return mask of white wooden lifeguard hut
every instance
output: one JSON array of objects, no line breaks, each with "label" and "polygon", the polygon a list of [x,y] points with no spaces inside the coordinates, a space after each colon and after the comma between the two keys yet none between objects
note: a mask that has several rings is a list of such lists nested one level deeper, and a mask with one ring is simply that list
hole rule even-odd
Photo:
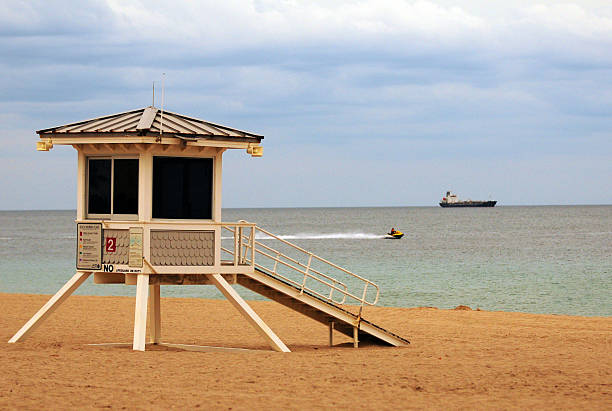
[{"label": "white wooden lifeguard hut", "polygon": [[408,344],[407,340],[362,319],[363,306],[377,304],[380,290],[376,284],[280,238],[247,221],[224,222],[221,215],[222,155],[227,149],[243,149],[254,158],[263,156],[262,136],[149,106],[143,108],[37,131],[40,137],[36,147],[40,151],[49,151],[55,145],[70,145],[78,151],[76,241],[76,274],[8,341],[13,344],[28,335],[92,274],[96,284],[118,283],[136,286],[136,300],[132,348],[145,351],[147,320],[149,324],[150,343],[192,349],[197,347],[161,342],[160,285],[214,285],[263,336],[274,350],[288,352],[288,348],[239,295],[230,284],[238,284],[306,315],[328,326],[331,345],[335,331],[352,337],[355,347],[361,339],[396,346]]}]

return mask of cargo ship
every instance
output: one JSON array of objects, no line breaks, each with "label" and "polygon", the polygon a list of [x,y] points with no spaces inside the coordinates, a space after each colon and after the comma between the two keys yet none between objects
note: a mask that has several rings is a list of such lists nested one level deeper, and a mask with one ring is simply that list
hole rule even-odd
[{"label": "cargo ship", "polygon": [[498,201],[491,200],[487,201],[459,200],[457,196],[450,191],[447,191],[446,196],[442,198],[439,204],[440,206],[445,208],[448,207],[494,207]]}]

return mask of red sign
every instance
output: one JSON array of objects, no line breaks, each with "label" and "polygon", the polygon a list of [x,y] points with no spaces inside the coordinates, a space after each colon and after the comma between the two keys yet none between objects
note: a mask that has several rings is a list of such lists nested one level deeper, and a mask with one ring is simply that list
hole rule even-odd
[{"label": "red sign", "polygon": [[107,253],[112,253],[116,252],[116,246],[117,240],[116,242],[116,237],[106,237],[105,242],[105,248]]}]

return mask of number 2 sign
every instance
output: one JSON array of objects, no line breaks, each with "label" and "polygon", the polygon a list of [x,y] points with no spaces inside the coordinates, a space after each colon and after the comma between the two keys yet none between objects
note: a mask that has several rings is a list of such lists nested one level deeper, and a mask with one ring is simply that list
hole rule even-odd
[{"label": "number 2 sign", "polygon": [[105,242],[105,249],[107,253],[112,253],[116,252],[116,237],[106,237]]}]

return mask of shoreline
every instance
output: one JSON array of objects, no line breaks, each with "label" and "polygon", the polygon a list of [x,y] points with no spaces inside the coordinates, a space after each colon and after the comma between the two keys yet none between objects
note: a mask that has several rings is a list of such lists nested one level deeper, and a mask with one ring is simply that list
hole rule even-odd
[{"label": "shoreline", "polygon": [[[462,304],[454,307],[418,306],[379,305],[380,303],[373,307],[366,306],[364,309],[366,313],[365,317],[367,320],[367,313],[371,308],[378,309],[405,309],[409,310],[420,309],[427,309],[447,311],[457,310],[481,312],[499,313],[518,314],[560,317],[583,318],[587,319],[600,318],[604,319],[612,317],[612,315],[601,315],[554,313],[533,312],[525,311],[512,311],[488,309],[475,306],[474,307]],[[128,295],[94,294],[79,294],[82,288],[69,298],[75,297],[118,298],[135,298],[135,286],[127,286],[134,287],[133,291]],[[214,298],[207,296],[198,297],[186,296],[170,296],[162,294],[162,299],[167,299],[205,301],[226,301],[224,297]],[[0,299],[3,295],[22,296],[39,296],[48,299],[52,297],[54,293],[46,293],[8,292],[0,291]],[[267,301],[264,296],[260,299],[251,299],[245,298],[248,304]],[[357,311],[359,306],[353,306],[348,303],[347,307],[355,307]]]},{"label": "shoreline", "polygon": [[372,409],[425,408],[611,408],[612,398],[612,317],[587,317],[470,310],[463,307],[448,310],[426,307],[405,308],[389,307],[369,307],[364,313],[365,318],[410,340],[410,346],[397,348],[369,345],[354,349],[349,338],[336,332],[334,347],[328,347],[328,328],[271,301],[248,301],[251,306],[291,349],[292,353],[271,352],[265,341],[250,327],[227,301],[192,298],[162,298],[162,342],[251,349],[249,353],[223,352],[190,352],[149,345],[144,353],[125,348],[95,347],[86,344],[132,341],[134,297],[72,296],[24,341],[12,344],[6,342],[48,299],[48,295],[0,293],[0,339],[0,359],[4,372],[0,377],[0,384],[6,388],[0,398],[0,408],[79,408],[116,407],[141,408],[197,407],[245,409],[316,408],[359,408]]}]

